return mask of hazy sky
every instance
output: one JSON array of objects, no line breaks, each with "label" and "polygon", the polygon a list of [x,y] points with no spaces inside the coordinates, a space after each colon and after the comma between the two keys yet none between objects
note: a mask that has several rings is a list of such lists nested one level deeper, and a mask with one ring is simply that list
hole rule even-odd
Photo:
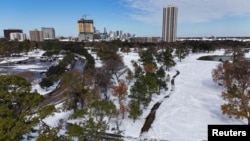
[{"label": "hazy sky", "polygon": [[94,19],[94,26],[103,33],[104,27],[109,31],[121,30],[124,32],[134,34],[137,36],[157,36],[161,37],[162,33],[162,10],[164,6],[171,4],[178,7],[178,18],[177,37],[195,36],[250,36],[250,0],[1,0],[0,7],[0,36],[3,36],[3,29],[16,28],[21,29],[29,36],[29,30],[37,29],[41,31],[41,27],[54,27],[56,32],[56,36],[72,36],[76,37],[78,35],[77,28],[77,20],[81,19],[86,13],[86,19]]}]

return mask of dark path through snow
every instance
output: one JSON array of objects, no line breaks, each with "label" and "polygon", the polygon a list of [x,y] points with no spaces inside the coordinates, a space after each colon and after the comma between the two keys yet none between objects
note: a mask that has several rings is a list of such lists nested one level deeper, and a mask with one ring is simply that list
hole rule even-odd
[{"label": "dark path through snow", "polygon": [[[154,104],[154,106],[152,107],[150,112],[146,118],[146,120],[142,128],[141,129],[141,134],[143,134],[143,133],[148,131],[150,128],[155,118],[156,111],[160,106],[163,100],[160,101]],[[171,91],[175,90],[174,89],[174,84],[175,86],[174,82],[175,78],[181,73],[177,70],[176,72],[177,72],[173,77],[171,80]],[[164,97],[165,98],[169,98],[170,94]]]}]

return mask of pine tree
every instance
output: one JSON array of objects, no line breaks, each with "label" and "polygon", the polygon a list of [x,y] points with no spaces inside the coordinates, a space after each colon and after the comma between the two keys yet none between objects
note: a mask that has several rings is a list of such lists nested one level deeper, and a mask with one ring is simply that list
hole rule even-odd
[{"label": "pine tree", "polygon": [[172,67],[176,65],[176,62],[174,60],[173,53],[173,49],[170,47],[166,47],[164,51],[159,53],[157,56],[157,58],[158,62],[162,62],[165,66],[167,69],[168,70]]},{"label": "pine tree", "polygon": [[2,75],[0,78],[0,135],[0,140],[8,141],[17,140],[21,140],[25,134],[29,133],[35,125],[37,125],[41,120],[45,118],[52,113],[55,109],[54,104],[48,107],[44,107],[37,111],[37,105],[43,101],[43,97],[39,94],[35,92],[31,92],[31,83],[22,78],[18,76],[6,76]]},{"label": "pine tree", "polygon": [[131,101],[129,105],[130,109],[129,112],[129,118],[132,118],[135,123],[135,120],[142,114],[142,110],[140,108],[140,104],[139,106],[138,102],[134,101]]},{"label": "pine tree", "polygon": [[[78,123],[74,123],[70,128],[67,133],[67,135],[71,138],[75,138],[78,140],[101,140],[105,138],[106,134],[107,131],[110,130],[109,121],[110,123],[111,118],[113,118],[117,116],[117,111],[115,106],[112,101],[103,100],[99,100],[101,101],[96,101],[90,104],[89,108],[77,110],[71,117],[73,119],[77,119],[82,118],[82,121]],[[113,132],[120,133],[122,132],[118,131],[116,131],[120,129],[118,129]]]},{"label": "pine tree", "polygon": [[181,60],[185,58],[188,54],[189,52],[188,48],[184,45],[180,44],[182,45],[177,46],[175,52],[176,56],[178,57],[180,62],[181,62]]}]

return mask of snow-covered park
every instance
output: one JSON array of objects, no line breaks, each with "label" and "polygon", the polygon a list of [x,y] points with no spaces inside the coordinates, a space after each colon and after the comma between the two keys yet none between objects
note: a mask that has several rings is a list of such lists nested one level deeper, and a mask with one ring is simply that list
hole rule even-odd
[{"label": "snow-covered park", "polygon": [[[120,130],[122,128],[124,136],[131,137],[128,141],[133,140],[137,140],[147,138],[157,141],[161,140],[178,141],[202,141],[207,140],[207,133],[208,125],[213,124],[247,124],[247,121],[242,119],[229,118],[228,116],[222,114],[220,106],[226,102],[221,96],[222,88],[213,82],[211,71],[221,62],[213,61],[207,61],[197,60],[198,57],[209,55],[223,55],[224,51],[223,49],[208,53],[204,53],[190,54],[180,62],[176,57],[176,66],[170,69],[170,71],[165,71],[172,76],[176,74],[176,69],[181,73],[175,79],[175,88],[172,92],[171,90],[161,91],[161,95],[153,95],[153,99],[147,108],[143,112],[142,116],[134,122],[126,116],[121,122]],[[162,102],[156,113],[156,117],[148,132],[141,135],[140,134],[141,129],[145,121],[145,119],[153,105],[158,102]],[[72,112],[63,112],[61,111],[51,116],[44,120],[48,125],[57,126],[60,119],[68,120],[67,119]],[[134,52],[125,53],[119,52],[123,56],[124,64],[133,71],[133,67],[131,61],[138,61],[139,57],[138,53]],[[35,84],[32,89],[36,89],[39,93],[44,94],[50,91],[46,91]],[[38,66],[20,65],[19,68],[33,68]],[[101,62],[96,61],[96,66],[101,66]],[[250,52],[245,56],[250,58]],[[164,98],[167,94],[170,97]],[[60,104],[56,106],[60,109]],[[53,90],[54,86],[49,89]],[[115,97],[113,101],[117,101]],[[91,54],[95,57],[96,54]],[[36,56],[40,56],[37,53]]]}]

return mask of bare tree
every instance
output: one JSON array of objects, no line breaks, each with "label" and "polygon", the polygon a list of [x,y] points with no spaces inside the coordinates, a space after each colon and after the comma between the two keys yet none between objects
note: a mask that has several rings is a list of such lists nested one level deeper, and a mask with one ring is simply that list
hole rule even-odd
[{"label": "bare tree", "polygon": [[124,64],[123,59],[120,55],[115,53],[116,54],[114,54],[108,58],[109,59],[104,60],[104,69],[108,71],[110,73],[112,74],[110,75],[115,75],[118,82],[119,80],[119,76],[118,72],[122,69],[124,68]]},{"label": "bare tree", "polygon": [[103,93],[106,99],[108,99],[107,93],[108,87],[111,85],[112,81],[111,83],[111,78],[112,78],[110,73],[108,73],[108,71],[102,68],[97,68],[96,67],[94,76],[95,78],[95,87],[99,87],[100,93]]},{"label": "bare tree", "polygon": [[224,53],[224,55],[228,55],[232,56],[233,63],[234,62],[243,60],[245,55],[242,49],[243,48],[237,47],[233,47],[226,49]]}]

